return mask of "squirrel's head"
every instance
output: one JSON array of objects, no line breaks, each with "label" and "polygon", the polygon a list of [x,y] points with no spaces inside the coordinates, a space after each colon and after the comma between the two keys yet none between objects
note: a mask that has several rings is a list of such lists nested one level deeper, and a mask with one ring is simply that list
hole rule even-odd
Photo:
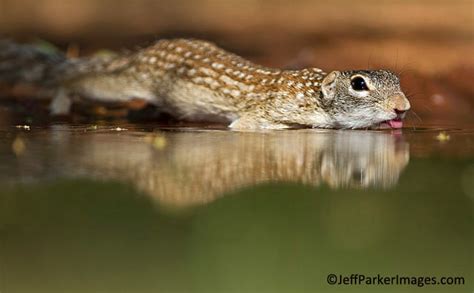
[{"label": "squirrel's head", "polygon": [[380,127],[388,126],[392,128],[402,128],[402,119],[410,108],[410,104],[400,87],[400,81],[397,75],[392,72],[385,70],[358,70],[356,71],[334,71],[328,74],[323,80],[321,84],[322,99],[326,109],[334,119],[332,123],[334,127],[341,128],[357,128]]}]

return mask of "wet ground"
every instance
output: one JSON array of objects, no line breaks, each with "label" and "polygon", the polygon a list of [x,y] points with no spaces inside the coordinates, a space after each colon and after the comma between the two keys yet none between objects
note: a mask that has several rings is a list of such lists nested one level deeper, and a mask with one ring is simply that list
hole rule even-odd
[{"label": "wet ground", "polygon": [[329,286],[326,280],[328,274],[350,274],[451,277],[463,277],[466,284],[446,286],[424,285],[426,292],[468,292],[473,282],[474,129],[437,126],[424,127],[409,125],[401,131],[340,131],[307,129],[250,133],[234,132],[222,128],[160,126],[155,123],[98,122],[77,124],[69,122],[30,123],[11,120],[0,125],[0,292],[338,292],[342,290],[352,292],[420,292],[418,285],[390,286]]}]

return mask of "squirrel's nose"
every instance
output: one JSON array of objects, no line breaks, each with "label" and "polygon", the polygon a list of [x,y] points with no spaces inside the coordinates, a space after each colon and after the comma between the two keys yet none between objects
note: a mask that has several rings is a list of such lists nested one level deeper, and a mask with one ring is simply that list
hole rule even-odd
[{"label": "squirrel's nose", "polygon": [[411,107],[409,102],[405,95],[400,93],[401,94],[397,94],[390,97],[390,103],[392,106],[392,107],[396,114],[400,115],[408,111],[410,108]]}]

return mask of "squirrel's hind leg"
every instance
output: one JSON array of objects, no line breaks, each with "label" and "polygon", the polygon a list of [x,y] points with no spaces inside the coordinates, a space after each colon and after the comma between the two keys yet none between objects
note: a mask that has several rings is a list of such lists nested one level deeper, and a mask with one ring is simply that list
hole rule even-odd
[{"label": "squirrel's hind leg", "polygon": [[54,116],[65,115],[69,114],[71,109],[72,103],[71,94],[67,91],[65,89],[61,88],[62,89],[58,89],[56,93],[49,106],[50,114]]}]

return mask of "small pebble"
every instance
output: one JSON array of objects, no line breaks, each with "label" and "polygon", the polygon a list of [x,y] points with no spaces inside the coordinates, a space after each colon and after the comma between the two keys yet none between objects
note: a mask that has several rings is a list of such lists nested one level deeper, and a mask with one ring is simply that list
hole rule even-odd
[{"label": "small pebble", "polygon": [[23,139],[19,137],[16,137],[12,144],[12,150],[15,154],[17,156],[21,156],[24,152],[26,149],[26,145]]},{"label": "small pebble", "polygon": [[160,150],[164,149],[166,147],[167,143],[167,141],[165,137],[161,135],[149,135],[151,136],[147,136],[144,138],[145,142],[146,142],[152,145],[155,149]]},{"label": "small pebble", "polygon": [[30,126],[28,125],[16,125],[16,128],[20,129],[24,129],[29,131],[30,130],[31,130]]},{"label": "small pebble", "polygon": [[443,142],[445,142],[450,140],[450,136],[445,132],[441,132],[435,137],[438,141]]}]

